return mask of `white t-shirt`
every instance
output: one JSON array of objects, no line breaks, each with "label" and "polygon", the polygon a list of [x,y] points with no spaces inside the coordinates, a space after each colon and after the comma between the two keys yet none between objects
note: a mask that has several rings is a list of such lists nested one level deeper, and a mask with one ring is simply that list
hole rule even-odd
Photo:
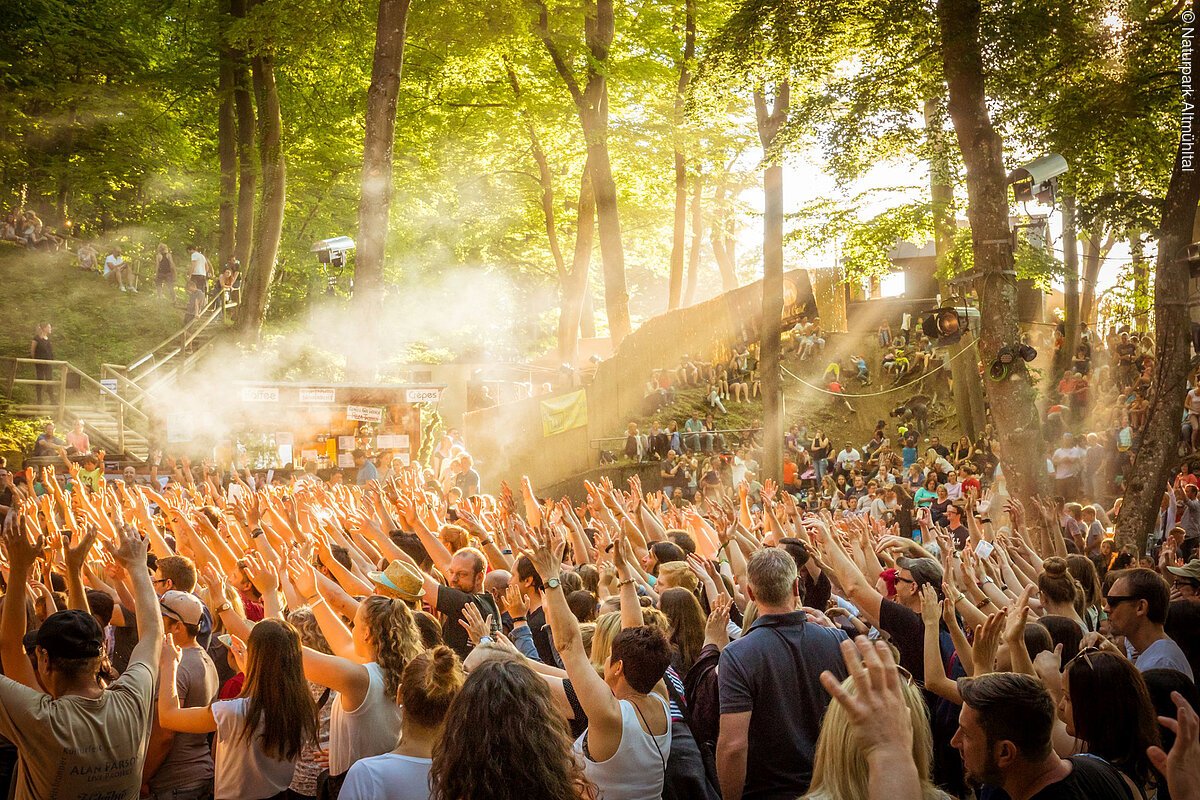
[{"label": "white t-shirt", "polygon": [[196,275],[207,276],[207,269],[208,263],[206,258],[200,251],[193,251],[190,256],[191,264],[191,274]]},{"label": "white t-shirt", "polygon": [[289,787],[295,768],[295,761],[282,761],[267,755],[261,747],[260,733],[255,733],[249,741],[242,735],[249,698],[214,702],[210,708],[217,725],[215,752],[215,800],[260,800],[273,797]]},{"label": "white t-shirt", "polygon": [[1065,479],[1075,477],[1079,471],[1079,463],[1076,452],[1076,448],[1059,448],[1053,452],[1052,461],[1055,468],[1055,479]]},{"label": "white t-shirt", "polygon": [[104,265],[105,276],[109,274],[113,271],[120,268],[124,265],[124,260],[121,256],[110,254],[105,258]]},{"label": "white t-shirt", "polygon": [[339,800],[430,800],[429,776],[432,760],[389,753],[357,761],[351,768],[339,794]]}]

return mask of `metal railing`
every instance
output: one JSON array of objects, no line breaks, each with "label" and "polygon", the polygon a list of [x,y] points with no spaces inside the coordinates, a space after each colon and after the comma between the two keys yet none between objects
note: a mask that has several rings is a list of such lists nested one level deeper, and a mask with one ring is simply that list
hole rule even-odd
[{"label": "metal railing", "polygon": [[[761,426],[751,428],[723,429],[708,430],[696,432],[677,431],[686,451],[686,442],[694,437],[698,437],[737,434],[736,438],[741,442],[747,438],[746,434],[753,434],[762,431]],[[623,443],[627,440],[628,434],[619,436],[601,437],[590,439],[591,448],[601,448],[604,442],[616,442]],[[648,433],[639,431],[639,437],[649,437]]]}]

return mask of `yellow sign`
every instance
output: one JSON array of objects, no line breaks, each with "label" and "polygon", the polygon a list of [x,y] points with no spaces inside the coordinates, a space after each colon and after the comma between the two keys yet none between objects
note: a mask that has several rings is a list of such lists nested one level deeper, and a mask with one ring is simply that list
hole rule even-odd
[{"label": "yellow sign", "polygon": [[588,416],[585,390],[578,390],[574,392],[540,401],[540,409],[544,438],[588,425]]}]

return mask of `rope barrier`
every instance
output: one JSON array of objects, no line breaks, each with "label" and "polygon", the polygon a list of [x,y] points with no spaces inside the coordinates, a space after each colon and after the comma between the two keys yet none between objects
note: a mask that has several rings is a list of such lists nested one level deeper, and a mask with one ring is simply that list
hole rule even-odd
[{"label": "rope barrier", "polygon": [[971,347],[966,347],[950,358],[945,360],[935,368],[927,371],[917,378],[907,383],[896,386],[877,392],[853,394],[834,392],[806,381],[781,365],[782,371],[797,381],[814,390],[833,396],[841,398],[861,398],[881,396],[896,392],[919,383],[947,366],[957,358],[970,351]]}]

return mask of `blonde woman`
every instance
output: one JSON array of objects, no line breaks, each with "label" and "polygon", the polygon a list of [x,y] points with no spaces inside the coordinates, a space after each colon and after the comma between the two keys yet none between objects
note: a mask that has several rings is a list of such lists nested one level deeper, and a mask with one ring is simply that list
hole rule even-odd
[{"label": "blonde woman", "polygon": [[[830,703],[823,719],[815,753],[812,781],[804,800],[840,800],[846,798],[874,798],[870,785],[869,743],[863,740],[862,726],[854,723],[844,703],[840,701]],[[951,800],[949,796],[936,787],[930,779],[932,763],[932,737],[925,704],[920,691],[906,674],[901,673],[899,690],[907,707],[912,737],[911,757],[915,764],[922,800]],[[856,677],[850,676],[840,683],[841,690],[851,698],[857,697]],[[879,668],[896,669],[889,658],[877,662]],[[843,642],[843,653],[852,652],[855,646]],[[857,648],[870,657],[869,644]],[[865,678],[868,670],[859,667],[858,673]]]}]

